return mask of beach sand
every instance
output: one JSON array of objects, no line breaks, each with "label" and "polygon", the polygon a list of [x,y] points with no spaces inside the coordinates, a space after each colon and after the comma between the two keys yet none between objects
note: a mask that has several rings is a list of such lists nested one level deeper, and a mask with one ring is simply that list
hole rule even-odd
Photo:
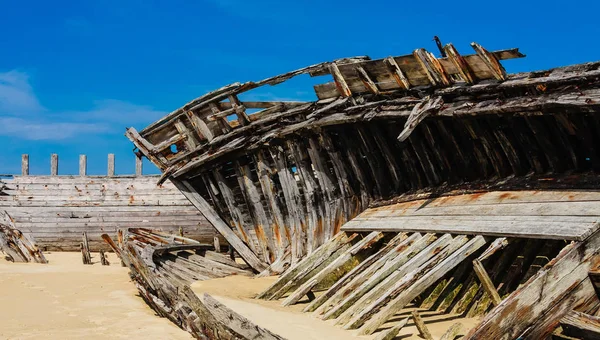
[{"label": "beach sand", "polygon": [[123,268],[114,254],[108,254],[111,266],[100,266],[98,254],[92,254],[94,265],[83,265],[80,253],[57,253],[45,253],[50,263],[46,265],[13,263],[0,259],[0,329],[0,339],[193,339],[188,333],[180,329],[168,320],[157,316],[137,294],[137,290],[129,278],[127,268]]},{"label": "beach sand", "polygon": [[[344,330],[339,326],[334,326],[335,320],[322,321],[311,314],[301,312],[308,302],[306,298],[297,304],[287,307],[281,307],[281,301],[269,301],[253,299],[253,297],[265,289],[277,279],[277,277],[255,278],[236,276],[231,276],[226,278],[195,282],[191,287],[197,294],[208,293],[219,301],[258,325],[268,329],[277,334],[290,340],[345,339],[372,339],[381,333],[379,331],[369,336],[358,336],[354,330]],[[462,323],[465,329],[470,328],[477,324],[478,318],[461,318],[457,316],[428,311],[420,311],[423,318],[432,336],[436,339],[442,336],[450,326],[457,322]],[[395,339],[421,339],[411,318]],[[381,327],[385,329],[392,327],[402,319],[410,316],[410,312],[415,308],[406,308]]]}]

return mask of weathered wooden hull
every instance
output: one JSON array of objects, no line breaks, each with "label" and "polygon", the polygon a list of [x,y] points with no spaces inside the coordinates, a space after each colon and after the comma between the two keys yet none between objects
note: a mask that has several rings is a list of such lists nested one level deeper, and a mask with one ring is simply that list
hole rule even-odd
[{"label": "weathered wooden hull", "polygon": [[[514,50],[490,53],[475,44],[476,55],[460,57],[450,45],[447,58],[437,59],[419,49],[409,56],[375,60],[357,58],[318,65],[256,83],[234,84],[205,95],[177,110],[140,132],[130,128],[126,134],[144,154],[164,171],[163,180],[170,178],[253,267],[260,271],[270,265],[273,272],[281,272],[281,263],[296,263],[338,232],[342,226],[372,204],[424,191],[439,195],[448,189],[481,190],[505,185],[505,189],[568,187],[572,189],[597,188],[600,155],[596,147],[600,141],[600,63],[583,64],[546,71],[507,75],[498,60],[523,56]],[[259,86],[276,84],[301,73],[309,73],[314,76],[330,74],[335,82],[316,86],[318,102],[241,102],[236,95]],[[574,181],[549,180],[550,185],[543,179],[564,177],[573,175]],[[251,115],[245,109],[258,107],[265,109]],[[227,121],[226,116],[237,116],[237,121]]]}]

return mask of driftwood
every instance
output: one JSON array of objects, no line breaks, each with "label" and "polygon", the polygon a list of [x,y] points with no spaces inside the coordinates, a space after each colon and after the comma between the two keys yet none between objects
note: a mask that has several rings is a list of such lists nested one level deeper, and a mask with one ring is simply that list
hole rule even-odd
[{"label": "driftwood", "polygon": [[600,318],[576,311],[571,311],[560,320],[560,324],[562,327],[562,334],[572,337],[584,339],[600,339]]},{"label": "driftwood", "polygon": [[427,327],[422,319],[420,315],[417,311],[412,311],[414,312],[411,312],[412,317],[421,337],[427,340],[433,340],[433,338]]},{"label": "driftwood", "polygon": [[381,332],[381,334],[377,335],[374,340],[390,340],[394,339],[403,327],[408,323],[409,319],[410,318],[403,318],[398,324],[387,330]]},{"label": "driftwood", "polygon": [[0,211],[0,250],[6,254],[8,260],[14,262],[25,262],[48,263],[42,252],[35,243],[32,237],[24,234],[16,228],[14,222],[8,213],[4,211]]}]

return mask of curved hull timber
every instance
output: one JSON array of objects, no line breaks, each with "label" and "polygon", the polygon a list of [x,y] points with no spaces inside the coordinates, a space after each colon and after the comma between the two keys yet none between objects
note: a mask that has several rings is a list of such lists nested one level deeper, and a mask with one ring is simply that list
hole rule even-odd
[{"label": "curved hull timber", "polygon": [[[278,272],[297,262],[340,231],[342,226],[369,207],[393,200],[402,201],[422,192],[435,196],[450,190],[466,190],[559,188],[598,190],[600,155],[596,145],[600,145],[600,62],[577,65],[549,70],[507,75],[499,60],[523,57],[516,49],[491,52],[474,43],[475,54],[462,57],[451,44],[443,48],[449,57],[437,58],[422,48],[407,56],[371,60],[367,57],[351,58],[315,65],[256,83],[232,84],[194,100],[138,133],[135,129],[128,129],[127,135],[140,151],[163,171],[163,180],[170,179],[196,206],[254,270]],[[318,102],[241,102],[236,95],[260,86],[275,85],[304,72],[314,76],[331,75],[333,82],[315,86]],[[245,109],[263,109],[250,115]]]}]

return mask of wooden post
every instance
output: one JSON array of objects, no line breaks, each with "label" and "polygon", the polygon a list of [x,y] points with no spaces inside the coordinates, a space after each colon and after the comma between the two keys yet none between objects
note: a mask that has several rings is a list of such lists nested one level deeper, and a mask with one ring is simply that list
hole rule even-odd
[{"label": "wooden post", "polygon": [[214,238],[214,244],[215,250],[216,252],[220,252],[221,248],[220,244],[220,240],[219,240],[218,236],[215,235]]},{"label": "wooden post", "polygon": [[138,176],[138,177],[143,175],[143,158],[141,157],[136,157],[135,171],[135,175]]},{"label": "wooden post", "polygon": [[477,259],[473,261],[473,266],[474,270],[480,281],[484,289],[490,296],[494,305],[497,306],[502,300],[491,279],[487,273],[481,262]]},{"label": "wooden post", "polygon": [[101,263],[103,266],[107,266],[111,264],[110,263],[106,257],[104,251],[102,250],[100,250],[100,257]]},{"label": "wooden post", "polygon": [[425,324],[417,311],[412,311],[414,312],[411,312],[415,325],[419,332],[421,337],[428,340],[433,340],[433,338],[426,325]]},{"label": "wooden post", "polygon": [[57,176],[58,174],[58,155],[56,154],[52,154],[51,157],[51,170],[50,172],[51,176]]},{"label": "wooden post", "polygon": [[460,323],[455,323],[444,333],[440,339],[441,340],[453,340],[458,336],[462,334],[464,334],[464,328],[462,324]]},{"label": "wooden post", "polygon": [[110,177],[114,177],[115,173],[115,158],[114,154],[108,154],[108,159],[107,176]]},{"label": "wooden post", "polygon": [[397,325],[392,327],[387,330],[381,332],[375,339],[376,340],[390,340],[395,339],[401,329],[406,325],[409,320],[409,318],[407,317],[400,321]]},{"label": "wooden post", "polygon": [[87,234],[86,232],[83,232],[83,242],[81,243],[81,247],[83,264],[92,264],[88,241]]},{"label": "wooden post", "polygon": [[28,176],[29,174],[29,155],[27,154],[23,154],[22,157],[22,164],[21,175],[24,176]]},{"label": "wooden post", "polygon": [[79,158],[79,175],[82,176],[86,176],[87,174],[87,156],[85,155],[80,155]]}]

